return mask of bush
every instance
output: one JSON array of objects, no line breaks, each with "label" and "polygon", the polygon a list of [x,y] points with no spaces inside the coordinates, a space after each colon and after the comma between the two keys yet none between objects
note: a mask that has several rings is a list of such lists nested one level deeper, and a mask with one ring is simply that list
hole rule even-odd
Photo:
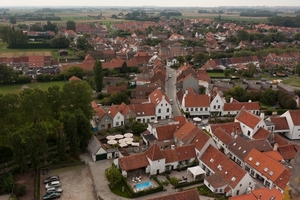
[{"label": "bush", "polygon": [[17,187],[17,191],[16,189],[17,196],[24,196],[22,195],[26,194],[26,185],[20,184],[22,185],[18,185]]}]

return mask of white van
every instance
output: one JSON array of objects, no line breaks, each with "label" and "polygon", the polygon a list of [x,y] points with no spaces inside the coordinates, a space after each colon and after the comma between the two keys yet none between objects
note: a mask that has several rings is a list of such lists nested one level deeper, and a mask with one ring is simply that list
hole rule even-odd
[{"label": "white van", "polygon": [[170,72],[169,77],[170,79],[172,76]]}]

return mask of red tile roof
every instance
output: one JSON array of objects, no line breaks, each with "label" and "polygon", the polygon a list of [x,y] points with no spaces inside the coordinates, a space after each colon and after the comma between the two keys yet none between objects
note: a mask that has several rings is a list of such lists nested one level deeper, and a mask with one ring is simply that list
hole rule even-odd
[{"label": "red tile roof", "polygon": [[287,117],[270,117],[270,121],[274,123],[275,123],[275,130],[288,130],[289,128],[286,118]]},{"label": "red tile roof", "polygon": [[199,94],[197,95],[186,95],[185,100],[185,107],[209,107],[210,105],[210,99],[208,95],[203,94]]},{"label": "red tile roof", "polygon": [[155,108],[153,103],[142,103],[140,104],[130,104],[129,106],[133,111],[135,113],[136,117],[147,116],[154,116],[155,114]]},{"label": "red tile roof", "polygon": [[264,139],[268,137],[270,137],[268,136],[272,133],[271,132],[261,127],[255,132],[255,134],[253,136],[254,139]]},{"label": "red tile roof", "polygon": [[244,160],[246,163],[259,172],[267,178],[274,182],[284,171],[284,166],[280,163],[276,161],[264,154],[255,149],[252,149],[249,154],[248,154]]},{"label": "red tile roof", "polygon": [[175,116],[174,119],[174,121],[178,121],[179,123],[179,127],[183,126],[186,122],[186,118],[183,116]]},{"label": "red tile roof", "polygon": [[197,134],[200,130],[191,122],[187,122],[174,133],[174,137],[175,137],[181,141],[185,144],[187,144],[192,141]]},{"label": "red tile roof", "polygon": [[205,144],[209,141],[210,138],[204,131],[200,130],[195,137],[191,142],[191,144],[194,144],[196,149],[200,151],[204,148]]},{"label": "red tile roof", "polygon": [[71,76],[73,77],[69,78],[69,81],[77,81],[81,80],[81,79],[75,76]]},{"label": "red tile roof", "polygon": [[281,162],[279,161],[283,160],[283,158],[278,151],[274,150],[272,151],[262,152],[263,154],[269,157],[278,162]]},{"label": "red tile roof", "polygon": [[297,153],[297,149],[296,149],[294,144],[286,144],[288,145],[283,145],[278,147],[278,152],[282,155],[283,159],[288,160],[293,159],[295,158]]},{"label": "red tile roof", "polygon": [[167,149],[162,151],[166,159],[166,163],[170,163],[180,161],[188,160],[196,157],[195,146],[196,145],[186,145],[184,146],[176,147],[173,149]]},{"label": "red tile roof", "polygon": [[107,93],[118,92],[126,91],[126,86],[122,85],[120,86],[107,86]]},{"label": "red tile roof", "polygon": [[225,103],[224,106],[224,111],[236,111],[241,110],[244,106],[246,110],[260,110],[260,107],[258,102],[237,102],[233,103]]},{"label": "red tile roof", "polygon": [[234,137],[224,131],[222,128],[218,127],[213,133],[216,137],[222,141],[225,145],[229,145],[234,139]]},{"label": "red tile roof", "polygon": [[238,165],[217,149],[211,145],[210,145],[200,159],[206,165],[212,170],[219,175],[222,179],[226,181],[231,188],[235,188],[240,181],[244,178],[247,173],[247,172],[240,167]]},{"label": "red tile roof", "polygon": [[192,200],[200,200],[199,194],[196,188],[195,189],[187,190],[180,192],[178,192],[161,196],[148,199],[146,200],[187,200],[185,199]]},{"label": "red tile roof", "polygon": [[168,140],[173,139],[173,136],[176,131],[179,127],[179,125],[175,124],[171,124],[173,125],[168,125],[156,127],[157,140],[158,139],[160,141],[164,140]]},{"label": "red tile roof", "polygon": [[168,97],[165,93],[164,91],[163,91],[159,88],[155,89],[149,96],[150,102],[154,104],[155,106],[156,107],[162,100],[164,95],[165,100],[170,104],[170,101]]},{"label": "red tile roof", "polygon": [[280,146],[289,144],[289,142],[281,136],[279,134],[275,134],[274,137],[275,143],[276,143]]},{"label": "red tile roof", "polygon": [[274,184],[278,186],[280,189],[284,190],[288,184],[290,180],[291,174],[291,170],[289,169],[284,169],[283,173],[281,173],[275,181]]},{"label": "red tile roof", "polygon": [[300,110],[291,110],[287,111],[289,112],[293,122],[294,126],[300,126]]},{"label": "red tile roof", "polygon": [[148,150],[145,153],[145,154],[150,160],[154,161],[158,160],[165,159],[165,157],[160,148],[155,144],[151,146],[150,146]]},{"label": "red tile roof", "polygon": [[249,127],[253,129],[255,128],[258,123],[262,120],[259,116],[253,114],[244,109],[245,110],[243,110],[237,115],[236,119]]},{"label": "red tile roof", "polygon": [[231,134],[232,132],[237,133],[237,134],[242,133],[242,128],[241,130],[240,123],[238,122],[232,122],[228,123],[216,124],[212,124],[210,125],[211,131],[213,134],[217,128],[222,128],[226,133]]},{"label": "red tile roof", "polygon": [[137,154],[123,157],[119,158],[118,161],[120,166],[123,171],[126,171],[138,169],[145,167],[147,167],[149,164],[148,159],[147,159],[145,154],[143,153],[139,154]]}]

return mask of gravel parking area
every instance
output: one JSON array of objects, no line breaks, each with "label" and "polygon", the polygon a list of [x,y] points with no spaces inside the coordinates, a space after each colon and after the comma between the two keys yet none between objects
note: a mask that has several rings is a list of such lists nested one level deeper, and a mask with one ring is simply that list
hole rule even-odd
[{"label": "gravel parking area", "polygon": [[63,168],[52,170],[46,175],[41,175],[41,190],[40,188],[41,199],[46,193],[45,187],[43,182],[45,178],[50,177],[48,176],[58,175],[60,178],[60,183],[63,190],[60,199],[65,200],[80,200],[84,199],[93,200],[97,200],[92,179],[91,174],[87,165],[79,165],[81,166],[76,166]]}]

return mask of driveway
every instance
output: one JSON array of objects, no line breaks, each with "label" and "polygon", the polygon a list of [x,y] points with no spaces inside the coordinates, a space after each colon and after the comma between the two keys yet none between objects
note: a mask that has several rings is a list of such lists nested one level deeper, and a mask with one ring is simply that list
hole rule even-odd
[{"label": "driveway", "polygon": [[[177,92],[176,87],[176,77],[177,75],[176,70],[167,67],[167,78],[165,86],[167,97],[168,95],[169,99],[173,99],[173,103],[172,107],[173,113],[173,117],[176,116],[182,115],[180,111],[179,106],[177,101],[176,92]],[[169,77],[169,74],[171,74],[171,77]]]},{"label": "driveway", "polygon": [[88,166],[86,165],[78,165],[80,166],[75,166],[63,168],[61,168],[49,171],[50,172],[46,175],[41,175],[41,186],[40,190],[41,198],[46,192],[45,187],[43,181],[46,178],[53,175],[58,175],[60,178],[60,183],[63,190],[60,199],[65,200],[78,199],[82,199],[97,200],[96,194],[94,188],[92,177]]}]

